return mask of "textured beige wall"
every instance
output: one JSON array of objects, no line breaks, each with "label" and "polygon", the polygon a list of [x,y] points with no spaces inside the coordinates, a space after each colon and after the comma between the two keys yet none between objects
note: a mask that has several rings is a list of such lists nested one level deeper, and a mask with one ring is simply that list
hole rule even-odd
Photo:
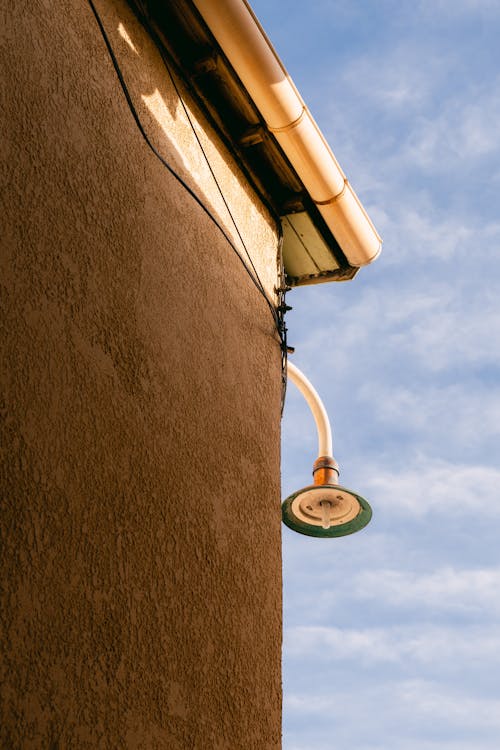
[{"label": "textured beige wall", "polygon": [[[279,456],[280,352],[270,312],[220,232],[146,146],[130,114],[87,2],[33,1],[10,4],[3,14],[4,159],[3,174],[9,185],[2,198],[1,308],[3,433],[0,637],[2,652],[1,748],[167,748],[171,750],[275,750],[280,747],[281,564],[280,559]],[[145,126],[154,143],[232,232],[230,223],[157,57],[125,6],[100,1],[99,6]],[[203,130],[203,118],[191,108],[263,279],[270,291],[276,279],[276,235],[271,221],[227,155]]]}]

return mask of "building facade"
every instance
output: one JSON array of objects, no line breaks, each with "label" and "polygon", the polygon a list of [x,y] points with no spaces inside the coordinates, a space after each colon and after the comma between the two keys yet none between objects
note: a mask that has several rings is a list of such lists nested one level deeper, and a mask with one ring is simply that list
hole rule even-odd
[{"label": "building facade", "polygon": [[[148,29],[141,15],[145,4],[111,0],[16,3],[4,12],[4,85],[2,302],[3,349],[2,580],[1,608],[2,690],[1,747],[12,748],[167,748],[171,750],[278,750],[281,745],[281,668],[280,433],[283,345],[278,313],[284,211],[292,217],[286,227],[291,264],[300,276],[300,225],[291,228],[295,212],[307,223],[315,210],[291,166],[284,178],[295,203],[274,176],[264,185],[269,165],[241,158],[241,149],[264,142],[251,133],[237,145],[183,73],[180,53],[173,43],[169,65],[157,34],[168,34],[168,23]],[[345,256],[338,247],[333,272],[307,259],[306,276],[346,272]],[[318,217],[312,232],[328,234]]]},{"label": "building facade", "polygon": [[[7,372],[3,498],[2,647],[4,651],[2,748],[279,748],[280,740],[281,599],[279,449],[281,354],[275,323],[264,300],[210,213],[236,242],[235,231],[177,95],[148,36],[124,3],[101,3],[99,10],[150,141],[209,208],[205,212],[145,143],[130,112],[91,8],[86,3],[34,2],[28,11],[19,5],[10,8],[7,75],[9,86],[7,159],[9,192],[4,194],[5,256],[3,314]],[[184,100],[252,255],[252,260],[270,296],[277,281],[277,231],[271,217],[185,91]]]}]

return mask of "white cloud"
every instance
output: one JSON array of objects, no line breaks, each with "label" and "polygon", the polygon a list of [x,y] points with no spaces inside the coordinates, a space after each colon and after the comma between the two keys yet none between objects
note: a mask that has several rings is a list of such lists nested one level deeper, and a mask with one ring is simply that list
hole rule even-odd
[{"label": "white cloud", "polygon": [[[432,203],[429,192],[409,201],[388,202],[387,209],[379,212],[375,211],[374,218],[381,233],[385,239],[386,252],[383,261],[389,264],[427,263],[431,280],[435,274],[433,267],[428,261],[451,261],[457,263],[469,257],[480,247],[483,261],[489,256],[492,261],[500,245],[500,224],[495,220],[487,222],[464,214],[463,210],[444,209]],[[458,274],[460,268],[456,267],[453,271]]]},{"label": "white cloud", "polygon": [[[372,50],[364,56],[353,59],[343,70],[340,82],[345,95],[342,99],[349,104],[383,111],[386,116],[389,112],[394,116],[402,115],[406,118],[428,106],[432,99],[435,91],[443,79],[453,67],[454,57],[442,50],[422,59],[422,42],[413,37],[387,51],[382,58],[374,59]],[[386,137],[390,134],[385,130],[378,137]],[[332,79],[332,85],[339,86],[338,79]]]},{"label": "white cloud", "polygon": [[441,519],[440,523],[445,523],[446,515],[462,516],[464,522],[473,523],[478,520],[499,518],[500,512],[499,490],[500,484],[500,469],[492,466],[470,465],[458,465],[440,460],[434,461],[422,457],[408,470],[394,471],[366,467],[363,482],[377,506],[397,515],[423,517],[430,516],[431,520]]},{"label": "white cloud", "polygon": [[437,680],[412,679],[372,681],[348,686],[340,685],[334,690],[329,686],[318,686],[309,693],[294,691],[285,696],[284,704],[285,716],[301,729],[289,745],[285,739],[285,748],[293,747],[297,750],[331,750],[334,743],[336,750],[467,750],[496,750],[498,746],[498,731],[500,727],[500,700],[490,695],[477,695],[465,685],[443,684]]},{"label": "white cloud", "polygon": [[488,155],[499,154],[497,123],[500,115],[500,94],[498,90],[499,81],[495,80],[494,84],[479,88],[477,84],[448,98],[435,114],[424,113],[414,122],[407,141],[407,145],[399,155],[408,163],[412,163],[420,169],[424,168],[431,172],[451,171],[460,175],[464,191],[466,191],[469,177],[465,168],[465,162],[474,162]]},{"label": "white cloud", "polygon": [[321,626],[298,626],[285,630],[284,647],[285,658],[317,658],[323,661],[354,661],[358,664],[367,665],[398,664],[413,670],[416,665],[441,669],[453,667],[463,669],[467,664],[498,665],[500,661],[500,632],[498,627],[456,626],[440,627],[418,624],[420,625],[356,629]]},{"label": "white cloud", "polygon": [[[428,740],[421,736],[417,738],[405,736],[403,731],[394,741],[385,736],[381,743],[376,737],[368,739],[359,738],[354,746],[351,738],[344,739],[344,733],[339,737],[338,728],[335,734],[335,750],[359,750],[498,750],[498,738],[464,739],[455,739],[441,738],[437,740]],[[323,733],[319,737],[313,729],[309,734],[315,735],[313,740],[296,741],[288,738],[285,731],[283,750],[332,750],[332,739]],[[394,731],[394,720],[391,727]]]},{"label": "white cloud", "polygon": [[374,600],[402,611],[409,608],[417,610],[422,617],[424,612],[455,614],[464,614],[497,617],[500,613],[500,601],[498,597],[498,591],[500,587],[500,567],[472,569],[460,569],[448,566],[426,574],[420,574],[413,571],[382,569],[367,571],[352,580],[352,597],[367,600]]},{"label": "white cloud", "polygon": [[[492,538],[500,513],[500,471],[496,450],[500,429],[500,393],[495,373],[500,367],[500,296],[498,267],[500,232],[495,190],[500,178],[500,79],[495,61],[497,40],[487,21],[500,13],[497,0],[421,0],[411,6],[390,1],[377,4],[347,3],[320,3],[323,20],[331,12],[333,42],[321,49],[324,32],[318,34],[317,74],[305,69],[303,80],[310,81],[319,122],[385,241],[381,258],[348,285],[327,285],[291,293],[290,340],[297,348],[296,360],[319,390],[332,419],[336,450],[343,450],[346,437],[357,459],[355,485],[370,499],[375,517],[365,533],[338,540],[313,540],[284,531],[286,624],[285,656],[287,676],[284,749],[289,750],[477,750],[498,750],[500,703],[491,673],[499,670],[500,569],[493,550],[484,548],[485,537]],[[285,440],[285,475],[304,485],[297,467],[316,442],[313,422],[291,385]],[[338,454],[349,486],[349,464]],[[394,679],[394,675],[415,675],[418,679]],[[348,673],[349,686],[335,682]]]},{"label": "white cloud", "polygon": [[490,16],[494,17],[500,15],[500,6],[497,0],[420,0],[418,6],[421,11],[430,14],[434,19],[439,14],[443,15],[452,21],[462,15],[472,15],[476,17]]},{"label": "white cloud", "polygon": [[[463,375],[466,366],[490,363],[500,364],[498,352],[492,343],[500,332],[500,311],[496,305],[489,302],[487,292],[479,300],[472,288],[467,300],[467,289],[462,288],[463,298],[458,290],[445,292],[441,298],[435,296],[433,309],[429,307],[409,320],[404,330],[387,330],[388,339],[387,343],[393,351],[407,352],[428,371],[437,372],[455,365],[461,369],[461,373],[452,373]],[[453,295],[452,301],[446,301]]]},{"label": "white cloud", "polygon": [[[364,384],[366,397],[371,398],[371,388],[376,398],[389,402],[394,385],[401,390],[403,377],[413,370],[411,388],[418,392],[418,377],[420,373],[445,373],[448,369],[452,384],[462,380],[469,369],[487,365],[500,366],[500,356],[493,342],[500,337],[500,309],[498,305],[498,285],[494,279],[486,288],[456,277],[454,284],[446,283],[441,279],[409,282],[392,275],[384,285],[361,289],[358,296],[350,291],[335,295],[330,290],[315,296],[314,307],[310,303],[311,293],[298,292],[289,300],[302,314],[301,323],[304,329],[300,350],[300,360],[319,388],[324,378],[327,394],[334,377],[336,387],[346,375],[353,385]],[[373,375],[367,380],[363,364],[368,361]],[[418,394],[418,400],[427,399],[428,392]],[[464,385],[464,389],[469,387],[472,399],[477,390]],[[388,377],[388,367],[393,369],[392,377]]]},{"label": "white cloud", "polygon": [[379,686],[372,686],[353,695],[350,691],[325,691],[316,695],[291,694],[285,700],[286,709],[312,718],[328,714],[336,724],[340,716],[344,722],[357,722],[360,715],[369,715],[372,721],[371,728],[367,727],[368,732],[376,730],[377,725],[391,723],[397,718],[401,728],[405,719],[412,727],[423,721],[433,721],[435,730],[438,726],[452,726],[454,730],[478,730],[479,737],[486,728],[500,729],[500,700],[492,698],[471,696],[465,691],[431,681],[418,679],[397,681]]},{"label": "white cloud", "polygon": [[452,721],[455,727],[471,728],[478,725],[500,728],[500,700],[482,697],[480,698],[468,696],[458,689],[445,689],[437,684],[424,680],[413,680],[402,684],[400,688],[401,701],[423,716],[436,720],[443,720]]},{"label": "white cloud", "polygon": [[[355,750],[498,750],[498,741],[496,737],[491,738],[453,739],[442,737],[436,740],[430,740],[423,737],[406,737],[403,732],[394,741],[385,736],[381,743],[376,737],[365,740],[361,738],[355,742]],[[284,735],[284,750],[332,750],[332,742],[330,737],[324,738],[324,733],[319,737],[314,730],[308,733],[315,735],[313,740],[297,741],[293,739],[288,739],[287,734]],[[335,750],[353,750],[354,745],[351,738],[343,739],[336,732]],[[391,727],[394,731],[394,718]]]},{"label": "white cloud", "polygon": [[[442,484],[447,491],[450,485],[460,491],[462,480],[468,493],[470,484],[469,477],[478,478],[481,484],[498,476],[485,468],[473,467],[472,473],[466,467],[447,465],[432,457],[445,448],[448,455],[458,450],[462,457],[468,449],[469,457],[473,451],[477,455],[483,452],[483,459],[487,464],[489,456],[485,448],[500,436],[500,393],[498,388],[474,380],[468,384],[431,386],[421,383],[404,387],[375,382],[361,385],[358,390],[359,397],[379,423],[381,438],[388,431],[393,430],[413,441],[418,452],[426,452],[430,466],[422,468],[431,486]],[[412,496],[411,483],[417,491],[425,481],[414,470],[407,473],[408,483],[402,476],[406,491]],[[452,477],[455,472],[460,477],[458,481]],[[495,487],[490,485],[490,496]],[[399,483],[401,478],[395,476],[395,481]],[[447,354],[446,350],[442,354],[443,360]]]}]

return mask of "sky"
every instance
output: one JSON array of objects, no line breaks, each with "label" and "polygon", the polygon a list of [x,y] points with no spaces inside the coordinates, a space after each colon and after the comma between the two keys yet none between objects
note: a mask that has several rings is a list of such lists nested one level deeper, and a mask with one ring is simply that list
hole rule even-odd
[{"label": "sky", "polygon": [[[283,676],[284,686],[283,750],[497,750],[500,746],[500,468],[499,459],[500,407],[500,218],[497,206],[500,183],[500,5],[499,0],[365,0],[316,0],[312,2],[252,0],[254,10],[385,242],[380,258],[349,282],[305,287],[289,293],[289,343],[297,348],[292,360],[311,379],[329,411],[342,483],[369,499],[374,520],[360,533],[337,539],[313,539],[283,528],[284,608]],[[316,448],[316,429],[303,399],[290,382],[283,424],[282,497],[310,483]]]}]

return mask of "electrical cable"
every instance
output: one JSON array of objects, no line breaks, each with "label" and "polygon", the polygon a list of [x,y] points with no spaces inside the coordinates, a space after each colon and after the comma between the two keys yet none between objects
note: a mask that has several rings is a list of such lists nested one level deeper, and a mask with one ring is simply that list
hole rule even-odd
[{"label": "electrical cable", "polygon": [[218,180],[212,167],[206,151],[198,134],[176,81],[168,61],[164,55],[163,46],[159,37],[154,28],[145,15],[143,20],[148,32],[155,43],[169,78],[182,106],[185,115],[189,123],[194,136],[203,155],[206,163],[238,236],[263,294],[267,297],[264,286],[260,278],[235,219]]},{"label": "electrical cable", "polygon": [[93,0],[88,0],[89,4],[97,23],[106,46],[124,95],[135,122],[140,132],[149,148],[162,164],[184,188],[212,221],[222,234],[239,259],[253,283],[266,302],[271,312],[280,339],[282,352],[285,348],[284,339],[283,322],[273,303],[269,298],[258,274],[231,212],[201,144],[166,62],[160,49],[160,55],[177,93],[199,144],[224,202],[253,269],[255,276],[250,269],[233,241],[224,228],[197,194],[173,168],[159,152],[151,141],[144,128],[137,112],[108,36]]},{"label": "electrical cable", "polygon": [[[292,308],[286,305],[286,293],[291,289],[286,285],[286,280],[283,259],[283,243],[284,239],[283,232],[281,229],[279,236],[278,246],[279,287],[276,290],[278,297],[278,305],[277,309],[280,331],[282,363],[281,369],[282,373],[281,406],[281,417],[283,414],[286,397],[288,373],[287,369],[289,348],[287,341],[287,336],[288,330],[286,325],[285,316],[287,311]],[[293,347],[289,349],[293,352]]]},{"label": "electrical cable", "polygon": [[[166,57],[164,44],[150,21],[147,15],[144,11],[138,17],[146,31],[153,40],[159,53],[170,80],[184,111],[186,117],[221,197],[249,261],[264,297],[271,304],[257,270],[218,180],[187,108],[172,71],[169,61]],[[289,350],[287,342],[287,329],[285,321],[285,314],[291,308],[286,305],[286,294],[290,289],[286,283],[282,251],[284,236],[281,222],[277,216],[276,224],[278,232],[278,251],[277,256],[279,271],[279,287],[275,288],[278,298],[278,304],[276,308],[277,318],[276,322],[280,339],[280,346],[282,354],[282,379],[281,416],[284,409],[287,385],[287,358]]]}]

